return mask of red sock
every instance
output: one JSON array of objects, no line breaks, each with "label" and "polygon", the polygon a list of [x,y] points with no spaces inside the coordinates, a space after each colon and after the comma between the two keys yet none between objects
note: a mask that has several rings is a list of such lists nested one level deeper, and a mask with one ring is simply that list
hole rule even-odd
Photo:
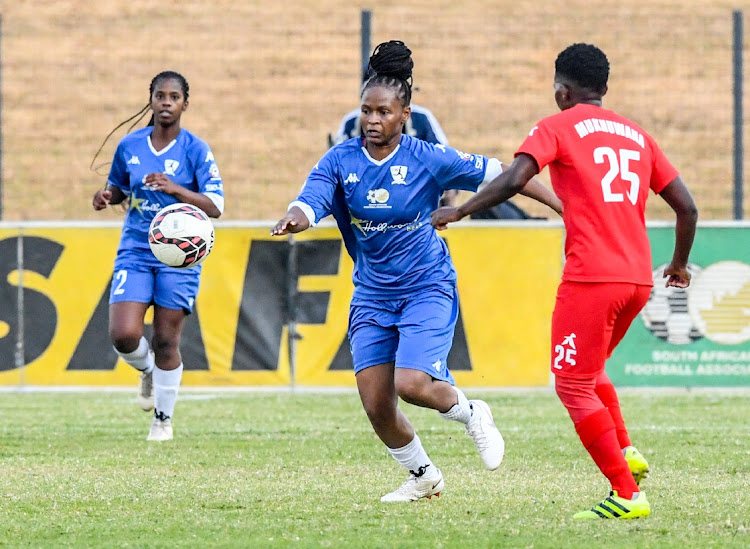
[{"label": "red sock", "polygon": [[634,493],[639,492],[638,487],[633,478],[619,446],[615,429],[615,425],[608,410],[603,408],[586,417],[576,424],[575,428],[583,444],[601,471],[608,479],[619,497],[631,499]]},{"label": "red sock", "polygon": [[631,441],[622,414],[617,394],[615,388],[606,374],[602,374],[596,379],[595,391],[597,395],[609,412],[615,426],[618,442],[621,449],[631,445]]}]

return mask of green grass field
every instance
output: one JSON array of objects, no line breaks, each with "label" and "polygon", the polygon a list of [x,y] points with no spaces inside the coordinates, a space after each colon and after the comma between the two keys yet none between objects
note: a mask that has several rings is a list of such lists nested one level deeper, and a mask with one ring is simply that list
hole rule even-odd
[{"label": "green grass field", "polygon": [[441,498],[404,505],[380,504],[380,495],[399,486],[405,476],[372,432],[355,394],[200,393],[184,391],[175,415],[175,440],[166,444],[145,442],[150,416],[137,410],[134,398],[125,393],[0,393],[0,546],[19,547],[552,547],[557,548],[644,547],[750,547],[750,399],[746,392],[622,392],[621,399],[635,445],[651,460],[652,476],[643,483],[652,504],[652,517],[634,521],[573,522],[571,515],[605,497],[608,485],[582,448],[564,411],[552,391],[484,394],[506,439],[507,455],[499,470],[487,473],[461,425],[442,420],[435,412],[404,406],[433,460],[443,471],[447,485]]}]

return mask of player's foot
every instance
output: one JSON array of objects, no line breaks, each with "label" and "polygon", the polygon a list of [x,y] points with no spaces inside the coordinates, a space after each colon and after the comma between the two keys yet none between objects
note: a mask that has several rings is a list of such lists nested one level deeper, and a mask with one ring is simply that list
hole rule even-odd
[{"label": "player's foot", "polygon": [[161,442],[171,440],[173,439],[173,430],[170,418],[161,419],[155,416],[151,425],[150,431],[147,437],[147,441],[156,441]]},{"label": "player's foot", "polygon": [[645,492],[639,492],[635,500],[624,499],[617,496],[617,492],[611,492],[609,497],[599,503],[589,510],[576,513],[573,518],[581,520],[606,518],[632,519],[650,516],[650,505],[646,497]]},{"label": "player's foot", "polygon": [[477,448],[486,468],[490,470],[494,470],[498,468],[504,457],[504,440],[494,423],[492,414],[490,408],[484,401],[478,400],[471,400],[470,404],[472,408],[472,416],[470,420],[466,425],[466,430],[473,440]]},{"label": "player's foot", "polygon": [[145,411],[151,411],[154,407],[153,379],[152,372],[142,372],[140,376],[137,401],[140,407]]},{"label": "player's foot", "polygon": [[624,456],[635,481],[639,485],[641,481],[649,476],[649,471],[650,471],[648,463],[643,455],[633,446],[627,446],[623,451]]},{"label": "player's foot", "polygon": [[428,478],[423,476],[417,477],[412,473],[408,479],[404,482],[400,488],[395,491],[381,497],[381,502],[409,502],[418,500],[422,498],[430,499],[434,496],[439,497],[444,487],[444,482],[442,474],[439,469],[435,469],[436,474]]}]

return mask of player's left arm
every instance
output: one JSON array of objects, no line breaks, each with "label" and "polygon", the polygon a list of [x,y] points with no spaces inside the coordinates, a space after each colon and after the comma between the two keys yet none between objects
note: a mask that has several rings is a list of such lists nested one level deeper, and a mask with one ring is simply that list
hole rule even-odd
[{"label": "player's left arm", "polygon": [[659,193],[676,214],[675,239],[675,246],[672,261],[664,270],[664,277],[668,277],[665,285],[683,288],[689,285],[691,276],[687,268],[688,259],[693,243],[697,225],[698,211],[692,196],[679,175]]},{"label": "player's left arm", "polygon": [[220,217],[221,211],[211,198],[202,193],[192,191],[174,182],[163,173],[159,172],[148,174],[144,179],[144,184],[151,190],[163,192],[174,197],[179,201],[194,205],[204,211],[209,217],[216,218]]}]

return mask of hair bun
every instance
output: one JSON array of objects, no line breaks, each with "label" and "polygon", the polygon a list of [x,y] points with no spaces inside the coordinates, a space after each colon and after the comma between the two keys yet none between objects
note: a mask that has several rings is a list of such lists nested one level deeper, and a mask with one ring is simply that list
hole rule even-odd
[{"label": "hair bun", "polygon": [[411,50],[406,46],[404,42],[397,40],[380,43],[374,50],[369,61],[369,67],[376,75],[391,76],[409,82],[412,77],[412,71],[414,63],[411,57]]}]

